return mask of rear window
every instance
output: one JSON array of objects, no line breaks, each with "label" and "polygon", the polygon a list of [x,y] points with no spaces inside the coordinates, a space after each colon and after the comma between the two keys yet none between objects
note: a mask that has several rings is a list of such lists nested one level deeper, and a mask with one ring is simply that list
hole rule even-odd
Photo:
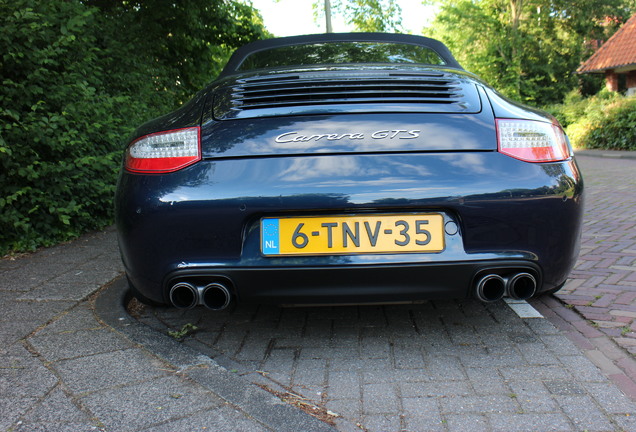
[{"label": "rear window", "polygon": [[241,71],[269,68],[296,66],[305,66],[327,64],[368,63],[387,64],[408,64],[445,65],[446,63],[442,57],[430,48],[418,45],[381,42],[326,42],[297,45],[281,46],[249,54],[237,69]]}]

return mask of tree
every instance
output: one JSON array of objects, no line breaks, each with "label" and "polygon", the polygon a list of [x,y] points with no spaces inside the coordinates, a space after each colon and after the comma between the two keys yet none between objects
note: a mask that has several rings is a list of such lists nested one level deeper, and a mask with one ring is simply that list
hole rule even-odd
[{"label": "tree", "polygon": [[[331,0],[333,10],[338,14],[342,15],[347,23],[353,25],[356,31],[365,32],[400,32],[402,27],[401,20],[401,9],[396,0]],[[316,16],[321,15],[325,4],[323,0],[316,0],[313,5]]]},{"label": "tree", "polygon": [[260,15],[251,6],[237,0],[181,0],[173,2],[162,0],[84,0],[87,5],[97,7],[104,16],[117,25],[124,43],[136,49],[134,57],[142,60],[151,66],[152,74],[148,76],[155,80],[157,89],[166,91],[179,102],[183,102],[218,75],[230,54],[235,49],[249,42],[267,37]]},{"label": "tree", "polygon": [[578,77],[573,73],[582,61],[590,52],[586,40],[599,38],[615,30],[614,21],[623,21],[633,13],[633,1],[624,0],[440,0],[428,2],[438,4],[440,9],[428,33],[446,43],[464,67],[476,73],[508,96],[532,104],[539,105],[561,101],[565,94],[577,85]]}]

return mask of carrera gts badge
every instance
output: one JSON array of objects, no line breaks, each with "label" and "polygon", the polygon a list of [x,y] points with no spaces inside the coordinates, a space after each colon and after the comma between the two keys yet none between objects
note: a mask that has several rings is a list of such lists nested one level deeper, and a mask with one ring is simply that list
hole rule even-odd
[{"label": "carrera gts badge", "polygon": [[[328,141],[338,141],[344,139],[360,140],[366,137],[365,133],[322,134],[304,135],[298,132],[294,131],[278,135],[275,140],[278,143],[304,142],[325,140]],[[418,138],[420,134],[421,130],[380,130],[367,135],[373,139],[411,139]]]}]

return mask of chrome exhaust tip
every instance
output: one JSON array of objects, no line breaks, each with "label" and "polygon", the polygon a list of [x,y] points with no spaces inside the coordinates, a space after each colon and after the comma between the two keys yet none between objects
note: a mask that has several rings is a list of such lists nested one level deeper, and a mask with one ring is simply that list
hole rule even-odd
[{"label": "chrome exhaust tip", "polygon": [[223,284],[215,282],[209,284],[204,287],[200,288],[199,294],[203,305],[207,308],[212,310],[219,311],[228,307],[232,300],[232,296],[228,288]]},{"label": "chrome exhaust tip", "polygon": [[199,303],[199,294],[197,288],[192,284],[185,282],[179,282],[172,286],[170,290],[169,297],[171,304],[175,307],[181,309],[191,309]]},{"label": "chrome exhaust tip", "polygon": [[536,279],[531,273],[521,272],[523,273],[518,273],[508,278],[506,282],[506,293],[508,297],[517,300],[525,300],[531,298],[536,293],[537,285]]},{"label": "chrome exhaust tip", "polygon": [[500,275],[494,274],[488,274],[479,278],[475,287],[475,294],[478,299],[483,302],[494,302],[502,299],[506,291],[506,281]]}]

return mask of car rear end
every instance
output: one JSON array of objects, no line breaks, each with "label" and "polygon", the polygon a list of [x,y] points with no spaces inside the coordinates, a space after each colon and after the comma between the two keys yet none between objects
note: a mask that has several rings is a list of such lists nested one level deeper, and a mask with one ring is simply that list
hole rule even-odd
[{"label": "car rear end", "polygon": [[397,71],[385,68],[351,70],[334,68],[277,72],[229,77],[207,94],[199,125],[147,134],[139,139],[172,141],[177,132],[192,140],[192,154],[152,157],[141,162],[129,152],[128,169],[122,170],[117,199],[121,251],[129,279],[137,291],[152,300],[185,308],[201,303],[216,309],[226,306],[228,300],[286,303],[388,302],[431,298],[476,297],[489,302],[506,294],[523,298],[559,287],[565,280],[577,257],[582,204],[582,181],[560,129],[550,118],[510,103],[469,75],[453,70],[415,68]]}]

